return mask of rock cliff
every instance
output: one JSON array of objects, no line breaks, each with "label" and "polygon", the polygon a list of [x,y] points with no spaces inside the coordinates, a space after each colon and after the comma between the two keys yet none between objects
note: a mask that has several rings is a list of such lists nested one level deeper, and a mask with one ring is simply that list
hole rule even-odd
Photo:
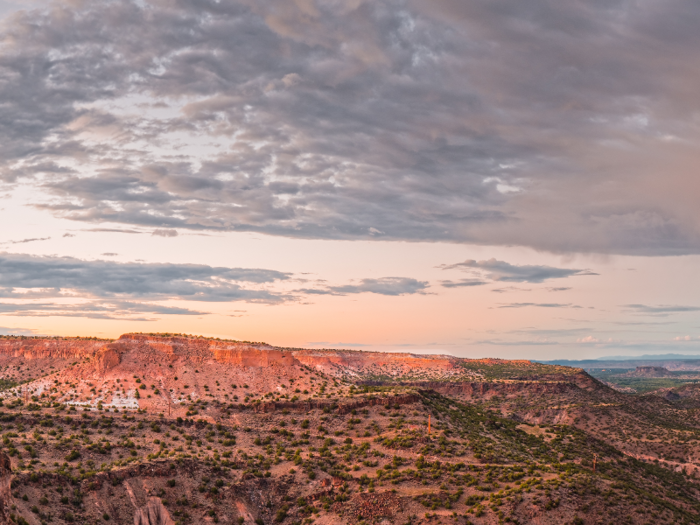
[{"label": "rock cliff", "polygon": [[[229,412],[239,405],[264,411],[292,403],[305,404],[319,402],[332,394],[353,397],[351,383],[378,384],[401,384],[470,396],[489,396],[518,390],[529,381],[531,389],[547,393],[571,388],[572,381],[580,387],[591,377],[558,376],[556,367],[544,368],[545,377],[533,377],[543,366],[524,361],[470,360],[450,356],[337,350],[316,350],[274,347],[266,344],[170,335],[125,334],[113,341],[99,340],[48,338],[0,339],[0,379],[24,385],[0,392],[0,398],[33,397],[35,402],[47,397],[55,402],[113,409],[146,409],[174,416],[187,417],[204,411],[222,413]],[[510,386],[502,381],[495,383],[486,381],[482,372],[490,368],[520,384]],[[202,403],[199,410],[186,408],[194,401]],[[521,378],[507,374],[527,374]]]},{"label": "rock cliff", "polygon": [[155,497],[151,497],[145,506],[137,510],[134,519],[134,525],[175,525],[175,524],[160,498]]},{"label": "rock cliff", "polygon": [[29,359],[62,359],[67,360],[80,359],[93,356],[108,340],[97,340],[66,338],[0,338],[0,356]]}]

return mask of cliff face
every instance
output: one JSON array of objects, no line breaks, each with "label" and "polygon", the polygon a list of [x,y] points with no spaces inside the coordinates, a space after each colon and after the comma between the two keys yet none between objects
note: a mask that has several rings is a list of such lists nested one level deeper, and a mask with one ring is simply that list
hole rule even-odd
[{"label": "cliff face", "polygon": [[213,358],[218,362],[231,365],[249,367],[291,366],[299,365],[300,363],[291,352],[287,352],[269,349],[243,348],[226,349],[218,348],[212,348]]},{"label": "cliff face", "polygon": [[72,339],[0,339],[0,356],[21,358],[28,359],[64,359],[68,360],[79,359],[93,356],[108,341],[103,341]]},{"label": "cliff face", "polygon": [[328,370],[343,368],[355,369],[390,366],[394,365],[407,368],[425,368],[449,370],[455,369],[458,359],[447,356],[421,356],[403,353],[363,352],[323,350],[285,349],[262,344],[254,344],[181,337],[162,337],[139,334],[124,334],[115,343],[128,347],[138,347],[144,350],[151,350],[175,357],[186,357],[190,359],[212,359],[222,364],[245,367],[306,366]]},{"label": "cliff face", "polygon": [[450,356],[335,350],[286,349],[259,343],[236,342],[193,337],[126,334],[114,341],[73,339],[48,339],[0,340],[0,377],[16,383],[29,382],[28,386],[16,387],[0,393],[1,398],[27,395],[52,398],[57,402],[107,408],[143,409],[181,416],[188,414],[188,406],[195,401],[223,406],[239,403],[278,403],[306,402],[339,394],[351,395],[349,382],[373,380],[394,383],[404,381],[411,385],[464,396],[488,396],[522,390],[524,384],[535,393],[559,392],[572,387],[571,382],[583,388],[588,376],[578,379],[571,375],[559,377],[553,375],[556,370],[543,369],[550,376],[521,378],[518,385],[509,385],[508,380],[489,384],[474,369],[493,367],[528,371],[531,363],[483,360],[470,361],[471,370],[464,366],[464,360]]},{"label": "cliff face", "polygon": [[125,350],[120,344],[109,344],[102,347],[96,354],[96,367],[99,374],[104,375],[106,372],[115,367],[121,362],[121,353]]},{"label": "cliff face", "polygon": [[103,373],[119,364],[124,354],[137,351],[145,355],[156,355],[168,358],[172,361],[184,358],[196,363],[210,360],[227,365],[244,367],[305,366],[331,371],[340,368],[370,371],[374,368],[395,366],[399,370],[427,368],[434,370],[456,370],[460,359],[448,356],[424,356],[402,353],[365,352],[322,350],[284,349],[262,344],[241,343],[199,338],[153,336],[141,334],[124,334],[115,342],[73,339],[46,339],[0,340],[0,356],[30,360],[38,359],[77,360],[96,357],[98,372]]},{"label": "cliff face", "polygon": [[160,498],[155,497],[151,497],[145,506],[137,510],[134,519],[134,525],[175,525],[175,524],[167,510],[164,506]]},{"label": "cliff face", "polygon": [[213,359],[217,362],[234,366],[253,367],[286,366],[292,366],[300,364],[290,351],[284,351],[268,345],[256,345],[207,339],[176,337],[160,337],[137,334],[125,334],[118,339],[117,343],[126,347],[139,347],[156,351],[174,357],[184,357],[197,360]]}]

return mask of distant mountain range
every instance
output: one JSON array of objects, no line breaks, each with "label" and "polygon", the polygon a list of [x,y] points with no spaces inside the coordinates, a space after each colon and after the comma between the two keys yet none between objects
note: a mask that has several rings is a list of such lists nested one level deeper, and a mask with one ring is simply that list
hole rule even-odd
[{"label": "distant mountain range", "polygon": [[634,356],[610,356],[598,358],[597,360],[619,361],[634,360],[667,360],[671,359],[676,360],[700,360],[700,354],[645,354],[646,355]]},{"label": "distant mountain range", "polygon": [[614,356],[583,360],[568,360],[564,359],[560,360],[538,361],[543,364],[559,365],[583,368],[634,368],[638,366],[664,366],[670,370],[700,370],[700,355],[674,354],[652,355],[630,356]]}]

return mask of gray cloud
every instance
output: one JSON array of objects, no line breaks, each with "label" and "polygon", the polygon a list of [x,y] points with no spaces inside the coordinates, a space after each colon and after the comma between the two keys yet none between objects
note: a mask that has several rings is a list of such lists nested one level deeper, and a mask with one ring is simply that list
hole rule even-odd
[{"label": "gray cloud", "polygon": [[491,292],[498,293],[503,293],[520,292],[524,291],[528,292],[533,290],[532,289],[526,288],[522,288],[515,286],[506,286],[508,287],[496,288],[491,290]]},{"label": "gray cloud", "polygon": [[37,206],[59,216],[92,223],[119,223],[156,231],[179,229],[248,231],[307,238],[434,240],[527,246],[560,252],[589,251],[643,254],[700,253],[700,212],[696,205],[697,127],[693,116],[700,103],[695,57],[699,44],[700,4],[678,0],[640,5],[632,0],[575,3],[535,0],[526,6],[515,1],[401,0],[374,2],[179,1],[95,2],[53,3],[50,8],[14,14],[4,21],[0,62],[0,180],[10,185],[22,182],[38,188]]},{"label": "gray cloud", "polygon": [[86,261],[68,257],[44,257],[0,253],[0,297],[27,298],[26,290],[36,290],[45,296],[55,296],[63,292],[71,292],[90,297],[152,300],[177,299],[214,302],[237,301],[276,303],[291,299],[286,295],[267,290],[263,286],[290,279],[290,274],[272,270],[216,267],[188,264],[167,264],[121,263],[106,261]]},{"label": "gray cloud", "polygon": [[[264,269],[214,267],[194,264],[126,263],[99,260],[89,261],[68,257],[45,257],[32,255],[0,253],[0,298],[7,300],[0,303],[0,315],[23,317],[40,317],[57,316],[99,319],[125,319],[137,321],[151,321],[162,315],[208,315],[206,311],[160,304],[156,301],[179,300],[205,302],[242,302],[273,304],[295,301],[304,296],[323,295],[339,296],[364,293],[394,296],[426,293],[428,282],[402,277],[366,278],[349,285],[331,286],[319,282],[320,287],[283,292],[279,290],[293,282],[292,274]],[[246,311],[235,309],[234,314]]]},{"label": "gray cloud", "polygon": [[370,293],[393,296],[421,293],[429,286],[427,282],[417,280],[412,278],[392,277],[386,277],[377,279],[362,279],[360,284],[330,287],[331,291],[337,294],[343,294]]},{"label": "gray cloud", "polygon": [[494,281],[509,282],[518,282],[541,283],[547,280],[582,275],[597,275],[589,270],[557,268],[548,266],[538,265],[515,265],[492,258],[492,259],[482,261],[470,260],[455,264],[442,266],[443,269],[458,269],[470,271],[475,270],[485,273],[488,278]]},{"label": "gray cloud", "polygon": [[660,317],[666,317],[674,314],[681,313],[697,312],[700,311],[700,307],[695,306],[677,305],[659,305],[655,306],[640,304],[629,304],[624,306],[624,308],[638,315],[646,315]]},{"label": "gray cloud", "polygon": [[516,334],[526,334],[541,339],[548,339],[552,337],[557,337],[578,336],[582,334],[586,334],[590,332],[589,328],[580,327],[582,328],[558,329],[534,329],[536,328],[529,329],[511,330],[507,333]]},{"label": "gray cloud", "polygon": [[[123,229],[111,228],[92,228],[84,231],[99,233],[115,233],[138,234],[143,234],[144,232],[136,230]],[[68,236],[67,234],[63,236]],[[75,235],[70,235],[71,237]]]},{"label": "gray cloud", "polygon": [[310,346],[320,346],[322,345],[328,347],[340,348],[347,347],[363,347],[372,346],[367,344],[361,343],[335,342],[327,342],[323,341],[321,342],[307,342],[306,344]]},{"label": "gray cloud", "polygon": [[516,341],[492,340],[478,340],[473,342],[476,344],[488,345],[505,346],[541,346],[560,345],[561,343],[554,341],[532,341],[528,340]]},{"label": "gray cloud", "polygon": [[36,336],[40,335],[36,330],[32,329],[18,328],[14,328],[0,327],[0,335],[21,336]]},{"label": "gray cloud", "polygon": [[392,296],[418,294],[422,294],[429,286],[428,282],[416,280],[412,278],[396,277],[385,277],[376,279],[372,278],[362,279],[358,284],[354,284],[338,286],[330,286],[325,288],[315,289],[307,289],[299,290],[298,292],[311,295],[343,295],[365,293],[372,293],[381,295]]},{"label": "gray cloud", "polygon": [[176,237],[179,235],[178,234],[177,230],[169,229],[157,229],[152,232],[152,236],[169,237]]},{"label": "gray cloud", "polygon": [[457,281],[446,280],[440,281],[441,286],[448,288],[466,287],[479,286],[483,285],[488,284],[488,282],[480,279],[462,279]]},{"label": "gray cloud", "polygon": [[106,302],[92,301],[84,303],[64,305],[55,303],[32,303],[26,304],[0,303],[0,315],[6,315],[16,317],[77,317],[93,319],[141,321],[156,321],[157,317],[143,317],[143,314],[158,315],[207,315],[209,312],[202,312],[184,308],[172,307],[154,304],[130,302],[126,301],[110,301]]},{"label": "gray cloud", "polygon": [[623,321],[610,322],[614,325],[625,326],[645,326],[664,325],[668,325],[677,324],[677,321],[662,321],[664,322],[658,321],[654,322],[650,321],[641,321],[637,322]]},{"label": "gray cloud", "polygon": [[514,303],[502,304],[497,307],[500,308],[520,308],[531,307],[554,308],[573,308],[578,309],[583,307],[569,303],[536,303],[522,302],[520,303]]},{"label": "gray cloud", "polygon": [[18,240],[12,241],[8,241],[4,243],[0,243],[1,244],[24,244],[39,241],[49,240],[52,238],[50,237],[44,237],[42,238],[29,238]]}]

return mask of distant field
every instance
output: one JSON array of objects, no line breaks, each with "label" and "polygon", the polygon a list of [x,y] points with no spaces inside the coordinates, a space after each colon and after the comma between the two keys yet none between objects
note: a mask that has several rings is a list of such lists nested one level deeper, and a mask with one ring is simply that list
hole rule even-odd
[{"label": "distant field", "polygon": [[684,376],[692,375],[694,373],[686,371],[671,372],[675,377],[653,378],[619,377],[617,376],[636,370],[633,368],[618,368],[614,369],[610,368],[598,369],[585,369],[589,374],[598,379],[624,387],[632,388],[639,393],[647,393],[662,388],[673,388],[692,383],[700,383],[700,375],[695,379],[680,378]]}]

